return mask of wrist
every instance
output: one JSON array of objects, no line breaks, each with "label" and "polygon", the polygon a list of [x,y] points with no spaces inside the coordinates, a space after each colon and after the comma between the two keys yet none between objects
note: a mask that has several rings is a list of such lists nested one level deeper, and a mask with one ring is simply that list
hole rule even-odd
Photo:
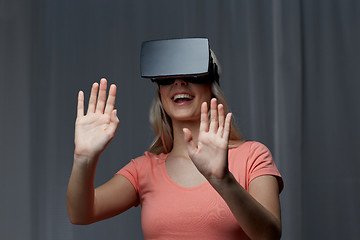
[{"label": "wrist", "polygon": [[209,182],[217,191],[221,191],[221,189],[227,188],[235,184],[239,184],[238,183],[230,171],[228,171],[221,177],[223,178],[209,178],[208,180]]},{"label": "wrist", "polygon": [[77,152],[75,149],[74,154],[74,163],[81,165],[91,166],[92,165],[96,164],[97,161],[100,155],[101,154],[97,154],[88,152]]}]

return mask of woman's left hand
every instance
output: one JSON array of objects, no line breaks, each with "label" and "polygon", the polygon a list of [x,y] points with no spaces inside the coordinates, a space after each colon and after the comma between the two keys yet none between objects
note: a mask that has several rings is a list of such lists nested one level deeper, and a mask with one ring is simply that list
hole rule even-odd
[{"label": "woman's left hand", "polygon": [[192,160],[197,168],[209,181],[214,180],[222,180],[229,171],[228,168],[228,146],[231,122],[231,113],[228,113],[225,118],[224,108],[222,104],[217,105],[217,99],[213,98],[210,104],[210,125],[209,123],[207,102],[204,102],[201,106],[201,114],[199,134],[197,143],[195,142],[189,129],[185,128],[183,130],[185,139],[187,143],[188,152],[189,156]]}]

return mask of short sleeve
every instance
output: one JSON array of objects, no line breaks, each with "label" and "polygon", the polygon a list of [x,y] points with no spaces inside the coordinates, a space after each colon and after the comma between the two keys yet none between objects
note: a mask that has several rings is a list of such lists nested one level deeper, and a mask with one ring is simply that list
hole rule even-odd
[{"label": "short sleeve", "polygon": [[137,169],[135,160],[133,159],[126,165],[115,174],[117,175],[121,175],[128,179],[134,187],[138,195],[139,191],[139,181]]},{"label": "short sleeve", "polygon": [[278,181],[279,185],[279,192],[281,192],[284,186],[282,178],[276,166],[271,153],[269,149],[264,145],[262,143],[256,142],[252,142],[252,143],[249,150],[249,157],[247,167],[249,168],[247,169],[248,175],[248,182],[250,182],[257,177],[265,175],[271,175],[276,177]]}]

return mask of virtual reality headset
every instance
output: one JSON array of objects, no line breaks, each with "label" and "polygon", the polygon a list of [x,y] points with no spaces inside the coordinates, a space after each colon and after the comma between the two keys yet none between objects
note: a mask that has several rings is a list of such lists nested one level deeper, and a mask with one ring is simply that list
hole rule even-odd
[{"label": "virtual reality headset", "polygon": [[179,78],[187,80],[196,83],[201,83],[215,81],[219,84],[219,79],[218,68],[211,55],[208,38],[185,38],[183,39],[178,39],[158,40],[146,41],[142,43],[141,52],[141,77],[150,79],[154,82],[161,84],[166,84],[169,80]]}]

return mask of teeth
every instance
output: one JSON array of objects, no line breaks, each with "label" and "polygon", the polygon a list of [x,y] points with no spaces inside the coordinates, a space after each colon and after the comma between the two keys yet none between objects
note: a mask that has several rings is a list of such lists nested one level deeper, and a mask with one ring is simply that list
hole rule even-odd
[{"label": "teeth", "polygon": [[185,99],[183,98],[189,99],[193,99],[193,97],[188,94],[178,94],[174,96],[174,101],[176,101],[178,99]]}]

